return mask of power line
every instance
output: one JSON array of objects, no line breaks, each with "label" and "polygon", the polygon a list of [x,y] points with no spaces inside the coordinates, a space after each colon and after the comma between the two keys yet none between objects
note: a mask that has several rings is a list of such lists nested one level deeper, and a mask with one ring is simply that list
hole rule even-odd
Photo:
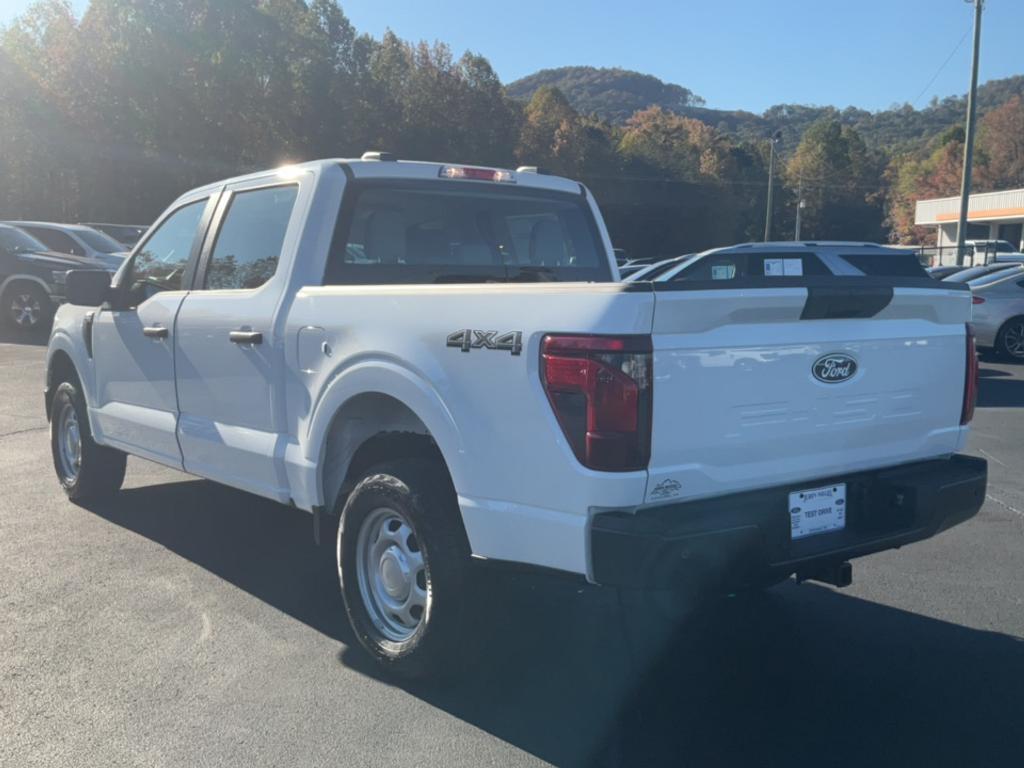
[{"label": "power line", "polygon": [[971,30],[970,28],[966,28],[963,34],[959,41],[931,78],[926,85],[910,104],[915,107],[921,98],[929,89],[963,44]]}]

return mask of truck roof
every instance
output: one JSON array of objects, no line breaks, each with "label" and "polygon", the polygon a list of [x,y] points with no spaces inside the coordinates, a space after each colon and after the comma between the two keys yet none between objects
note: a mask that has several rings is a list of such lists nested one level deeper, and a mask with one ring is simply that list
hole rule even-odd
[{"label": "truck roof", "polygon": [[361,158],[328,158],[263,170],[217,181],[189,191],[180,197],[188,197],[200,192],[211,191],[223,185],[275,176],[291,178],[310,172],[318,174],[331,167],[341,166],[347,168],[356,179],[381,178],[432,180],[441,178],[442,170],[446,168],[459,168],[501,172],[507,175],[507,180],[495,181],[472,179],[459,179],[477,183],[487,183],[514,184],[523,187],[578,194],[585,188],[579,183],[565,178],[546,174],[532,167],[521,167],[516,170],[459,163],[432,162],[391,159],[387,153],[368,153]]}]

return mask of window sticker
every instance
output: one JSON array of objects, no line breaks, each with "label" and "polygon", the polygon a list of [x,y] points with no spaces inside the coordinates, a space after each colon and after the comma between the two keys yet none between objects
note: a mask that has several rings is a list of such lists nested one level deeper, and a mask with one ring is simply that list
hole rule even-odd
[{"label": "window sticker", "polygon": [[803,276],[802,263],[802,259],[798,258],[787,258],[783,260],[783,271],[785,276]]},{"label": "window sticker", "polygon": [[782,276],[785,274],[784,269],[784,259],[765,259],[764,261],[764,275],[771,277]]}]

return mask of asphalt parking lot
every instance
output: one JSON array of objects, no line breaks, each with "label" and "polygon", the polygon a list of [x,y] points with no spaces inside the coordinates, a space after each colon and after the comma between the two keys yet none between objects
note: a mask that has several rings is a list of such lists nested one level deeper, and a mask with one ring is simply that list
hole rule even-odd
[{"label": "asphalt parking lot", "polygon": [[1020,765],[1024,742],[1024,366],[983,360],[981,396],[970,450],[990,460],[990,495],[978,517],[936,539],[857,561],[849,589],[788,582],[759,597],[720,600],[657,634],[618,609],[616,592],[482,571],[477,628],[485,651],[450,688],[397,687],[378,678],[352,643],[336,584],[331,547],[315,548],[307,514],[133,459],[123,493],[105,504],[82,507],[67,502],[53,478],[41,394],[44,346],[13,342],[8,334],[0,345],[0,766],[204,766],[809,765]]}]

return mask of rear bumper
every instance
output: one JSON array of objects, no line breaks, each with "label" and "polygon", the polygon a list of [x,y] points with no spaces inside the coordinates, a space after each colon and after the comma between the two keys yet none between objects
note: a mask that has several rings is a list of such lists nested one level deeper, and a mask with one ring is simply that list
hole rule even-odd
[{"label": "rear bumper", "polygon": [[[987,461],[958,454],[948,458],[841,476],[815,479],[796,484],[647,509],[635,513],[613,512],[594,517],[590,531],[592,578],[599,584],[652,588],[694,587],[728,590],[759,585],[795,572],[809,574],[835,563],[926,539],[975,515],[984,502],[987,479]],[[847,483],[847,526],[842,530],[791,541],[788,508],[788,492],[840,482]]]}]

